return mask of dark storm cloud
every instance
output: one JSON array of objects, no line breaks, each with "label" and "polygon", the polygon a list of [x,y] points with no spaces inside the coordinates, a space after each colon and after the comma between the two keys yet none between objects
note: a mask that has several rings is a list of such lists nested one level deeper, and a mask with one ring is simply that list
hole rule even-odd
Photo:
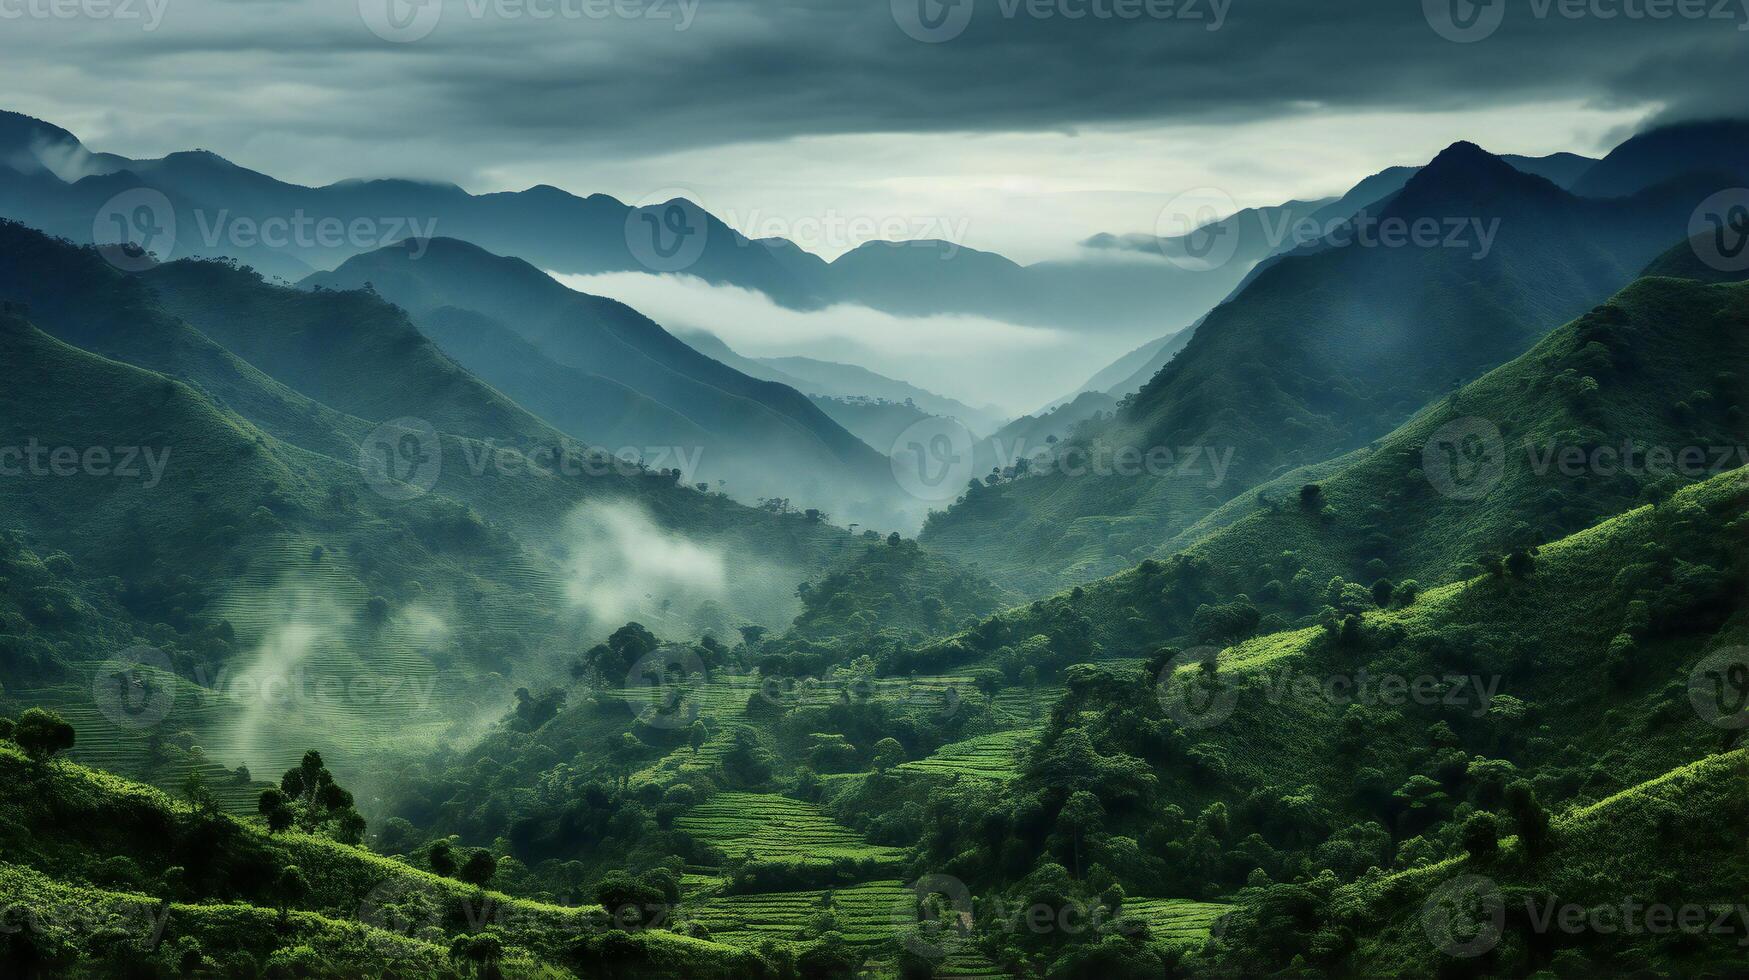
[{"label": "dark storm cloud", "polygon": [[[351,91],[359,97],[302,120],[316,130],[387,137],[445,126],[538,144],[561,141],[615,153],[841,133],[1064,129],[1093,124],[1255,120],[1306,108],[1447,110],[1561,97],[1671,104],[1679,114],[1741,108],[1747,0],[1699,2],[1707,17],[1630,18],[1623,13],[1661,0],[1588,0],[1583,4],[1515,2],[1490,36],[1463,44],[1441,36],[1420,2],[1316,3],[1288,0],[960,0],[967,8],[941,8],[936,1],[747,3],[716,0],[523,0],[448,0],[430,33],[406,44],[384,41],[367,30],[355,4],[222,3],[174,0],[164,25],[150,34],[110,31],[99,40],[66,38],[124,78],[129,64],[163,73],[230,58],[257,82],[275,81]],[[963,30],[936,31],[939,43],[917,41],[919,10],[966,18]]]},{"label": "dark storm cloud", "polygon": [[[504,129],[676,146],[833,133],[1059,129],[1091,124],[1254,120],[1307,107],[1445,109],[1552,98],[1612,98],[1699,103],[1709,91],[1741,90],[1741,55],[1749,43],[1737,20],[1630,21],[1536,15],[1531,4],[1513,8],[1495,34],[1462,44],[1440,37],[1418,3],[1316,4],[1278,0],[1193,0],[1178,10],[1201,19],[1079,19],[1029,17],[1033,2],[1004,10],[1003,0],[976,0],[963,33],[939,43],[922,43],[904,33],[889,3],[756,5],[703,1],[688,32],[637,21],[605,25],[615,45],[587,45],[584,58],[566,33],[587,32],[597,24],[557,24],[540,44],[482,21],[440,26],[423,57],[408,56],[409,83],[439,92],[457,121]],[[1064,0],[1041,10],[1084,9],[1125,0]],[[1739,85],[1721,84],[1734,69]]]}]

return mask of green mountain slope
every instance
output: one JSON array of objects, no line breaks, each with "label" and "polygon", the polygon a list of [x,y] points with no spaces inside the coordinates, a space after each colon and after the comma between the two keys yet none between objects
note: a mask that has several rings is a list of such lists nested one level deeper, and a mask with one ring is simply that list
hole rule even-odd
[{"label": "green mountain slope", "polygon": [[[381,294],[410,311],[416,321],[445,306],[474,311],[516,333],[559,365],[610,378],[679,414],[713,438],[691,447],[671,437],[655,446],[676,446],[699,454],[699,474],[706,479],[727,479],[741,499],[771,496],[789,497],[865,523],[892,524],[896,495],[885,460],[791,388],[748,377],[693,350],[655,324],[622,304],[569,290],[524,261],[493,255],[464,242],[442,239],[413,246],[390,248],[356,257],[332,273],[312,277],[305,285],[354,290],[370,282]],[[481,365],[506,385],[521,381],[495,360]],[[507,392],[515,398],[542,397],[518,384]]]},{"label": "green mountain slope", "polygon": [[[1232,629],[1314,622],[1331,600],[1334,577],[1370,591],[1378,581],[1440,585],[1474,568],[1476,562],[1560,537],[1689,482],[1741,465],[1749,436],[1742,414],[1749,390],[1729,366],[1749,359],[1743,326],[1749,316],[1749,289],[1669,279],[1644,279],[1543,339],[1534,348],[1426,408],[1405,425],[1361,451],[1272,482],[1235,501],[1143,566],[1086,586],[1068,607],[1089,623],[1095,640],[1116,655],[1144,655],[1160,642],[1213,642]],[[1000,633],[1021,638],[1049,631],[1060,615],[1055,602],[1006,614]],[[1460,455],[1470,435],[1485,441],[1486,453],[1473,464]],[[1302,503],[1302,487],[1316,482],[1316,504]],[[1633,459],[1622,457],[1623,445],[1640,447]],[[1666,453],[1648,461],[1643,450],[1654,447]],[[1221,610],[1243,614],[1236,627]],[[963,637],[975,649],[990,641]]]},{"label": "green mountain slope", "polygon": [[[604,909],[534,903],[465,885],[356,848],[293,831],[270,835],[259,824],[196,812],[156,791],[71,764],[32,762],[10,744],[0,744],[0,834],[7,858],[0,866],[0,896],[9,908],[33,910],[27,926],[0,936],[0,965],[16,976],[92,976],[198,972],[235,976],[259,973],[334,978],[374,975],[453,976],[452,943],[457,937],[487,931],[502,944],[501,968],[510,976],[596,976],[613,969],[654,977],[721,977],[758,975],[765,967],[754,954],[668,932],[616,933]],[[299,869],[305,888],[295,894],[280,886],[286,869]]]},{"label": "green mountain slope", "polygon": [[[1465,143],[1444,151],[1376,212],[1377,226],[1440,228],[1439,242],[1400,246],[1323,243],[1267,262],[1243,290],[1208,316],[1183,350],[1084,448],[1106,461],[1104,473],[1072,455],[1063,466],[964,500],[926,528],[925,542],[988,568],[998,579],[1036,593],[1096,576],[1135,561],[1227,499],[1276,474],[1362,446],[1401,422],[1429,399],[1522,352],[1546,331],[1609,296],[1667,247],[1704,191],[1675,185],[1613,203],[1580,200]],[[1134,462],[1164,449],[1181,457],[1212,453],[1228,460],[1223,470],[1150,472]],[[1132,462],[1126,474],[1114,466],[1127,451]],[[1466,247],[1449,247],[1454,233]]]}]

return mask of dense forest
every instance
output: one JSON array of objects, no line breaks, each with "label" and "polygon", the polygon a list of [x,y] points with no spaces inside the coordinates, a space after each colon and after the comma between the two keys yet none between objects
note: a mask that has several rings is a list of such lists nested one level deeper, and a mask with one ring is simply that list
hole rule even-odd
[{"label": "dense forest", "polygon": [[[1724,236],[1749,216],[1749,123],[1650,127],[1599,158],[1499,156],[1467,141],[1323,199],[1241,211],[1199,228],[1242,237],[1229,293],[1032,414],[997,413],[846,363],[744,355],[577,288],[568,275],[622,276],[666,211],[543,188],[496,196],[407,181],[288,184],[201,151],[146,161],[90,152],[65,129],[8,112],[0,120],[0,706],[0,976],[26,978],[1074,978],[1743,976],[1749,963],[1749,271]],[[698,277],[814,311],[879,300],[914,315],[986,316],[1047,283],[1114,290],[1110,275],[974,252],[949,260],[864,248],[828,264],[788,242],[748,239],[722,225]],[[144,190],[178,207],[356,216],[388,200],[430,209],[474,237],[409,237],[375,249],[183,254],[80,234],[90,208]],[[1183,260],[1183,237],[1104,237],[1125,268]],[[1435,244],[1366,245],[1366,230],[1431,223]],[[1310,241],[1258,241],[1274,220],[1323,222]],[[948,492],[923,500],[912,478],[939,462]],[[1489,227],[1486,243],[1436,241]]]}]

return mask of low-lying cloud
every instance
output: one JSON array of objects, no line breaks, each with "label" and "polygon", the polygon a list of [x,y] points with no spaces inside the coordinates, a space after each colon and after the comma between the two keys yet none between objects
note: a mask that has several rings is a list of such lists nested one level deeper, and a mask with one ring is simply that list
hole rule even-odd
[{"label": "low-lying cloud", "polygon": [[1133,345],[1110,337],[1093,344],[1089,337],[1055,329],[1015,324],[976,315],[942,314],[914,317],[899,316],[856,304],[838,304],[819,310],[799,311],[779,306],[758,290],[711,284],[692,276],[616,273],[592,275],[554,275],[570,288],[623,301],[677,334],[696,330],[713,334],[746,357],[802,356],[856,365],[974,405],[994,404],[1016,415],[1033,410],[1043,401],[1069,390]]},{"label": "low-lying cloud", "polygon": [[565,542],[568,547],[566,592],[569,601],[589,614],[601,627],[615,626],[634,619],[662,619],[671,614],[686,614],[707,600],[721,600],[728,590],[725,552],[661,527],[644,507],[630,502],[587,503],[573,512],[566,525]]}]

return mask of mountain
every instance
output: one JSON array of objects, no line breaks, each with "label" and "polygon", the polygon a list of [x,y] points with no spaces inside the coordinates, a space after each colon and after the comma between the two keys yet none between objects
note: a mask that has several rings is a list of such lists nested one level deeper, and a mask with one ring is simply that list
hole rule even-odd
[{"label": "mountain", "polygon": [[1718,120],[1675,124],[1655,128],[1629,138],[1584,172],[1571,189],[1581,196],[1610,198],[1627,196],[1687,174],[1708,172],[1735,175],[1740,181],[1749,179],[1749,120]]},{"label": "mountain", "polygon": [[[1082,241],[1083,247],[1147,252],[1187,262],[1194,240],[1208,235],[1233,238],[1237,243],[1232,255],[1248,267],[1267,256],[1307,243],[1298,236],[1312,229],[1324,229],[1378,203],[1401,189],[1419,168],[1396,165],[1365,178],[1339,197],[1308,201],[1292,201],[1276,206],[1242,209],[1198,228],[1194,233],[1165,237],[1142,233],[1119,236],[1101,233]],[[1544,177],[1559,186],[1567,189],[1598,160],[1571,153],[1559,153],[1539,158],[1508,154],[1499,158],[1523,173]]]},{"label": "mountain", "polygon": [[915,404],[918,409],[928,414],[958,419],[976,433],[992,429],[1005,420],[992,408],[978,409],[961,402],[857,366],[803,357],[772,357],[759,359],[758,364],[799,381],[794,386],[808,394],[835,398],[860,397]]},{"label": "mountain", "polygon": [[[300,751],[298,731],[330,731],[347,773],[428,747],[464,715],[497,713],[516,685],[552,676],[583,637],[601,637],[633,615],[666,630],[726,632],[739,625],[787,623],[799,606],[794,587],[840,553],[849,537],[821,521],[754,510],[630,462],[607,465],[441,355],[389,303],[362,293],[315,293],[270,285],[223,262],[174,263],[133,277],[116,271],[96,252],[8,224],[0,224],[0,297],[6,298],[5,361],[21,380],[3,391],[4,445],[98,453],[99,470],[31,472],[0,487],[0,527],[15,536],[0,551],[33,556],[4,578],[31,589],[0,641],[19,653],[0,671],[0,696],[81,710],[105,764],[156,781],[163,771],[144,736],[91,707],[92,671],[118,651],[148,643],[170,658],[183,682],[174,723],[220,759],[282,765]],[[391,703],[317,697],[271,712],[233,686],[290,670],[311,671],[325,683],[368,683],[391,674],[427,693]],[[381,471],[379,451],[408,452],[410,438],[419,465],[402,474]],[[674,556],[673,569],[648,565],[651,550]],[[221,336],[266,367],[244,360],[211,338]],[[309,397],[311,392],[345,405],[344,412]],[[407,412],[427,421],[386,424]]]},{"label": "mountain", "polygon": [[[367,285],[408,311],[417,324],[434,319],[433,333],[453,332],[457,309],[485,318],[538,350],[544,358],[573,372],[603,377],[684,418],[691,427],[640,447],[652,453],[668,449],[697,456],[700,479],[727,480],[740,498],[789,497],[867,523],[894,524],[894,492],[884,459],[829,418],[799,392],[779,384],[751,378],[696,351],[632,309],[614,301],[572,291],[521,259],[498,256],[465,242],[441,239],[385,249],[352,258],[332,273],[312,275],[303,285],[322,290],[358,290]],[[475,348],[468,366],[518,400],[549,405],[573,393],[528,387],[536,380],[499,355]],[[562,405],[552,414],[585,422],[588,412],[577,406]],[[600,444],[594,433],[581,429],[567,432],[575,439]],[[702,429],[710,438],[695,445],[677,441]],[[599,385],[590,385],[577,395],[595,399]]]},{"label": "mountain", "polygon": [[[1446,149],[1375,212],[1363,212],[1336,237],[1272,259],[1235,296],[1208,315],[1184,348],[1087,447],[1058,450],[1072,475],[1035,467],[1033,475],[979,494],[931,521],[922,540],[980,566],[1006,585],[1036,592],[1107,573],[1139,559],[1225,501],[1275,474],[1348,452],[1389,431],[1431,398],[1522,352],[1546,331],[1608,297],[1669,245],[1712,184],[1670,185],[1615,202],[1579,199],[1541,178],[1523,174],[1469,143]],[[1431,248],[1366,245],[1366,228],[1411,228],[1418,223],[1441,230]],[[1142,462],[1151,449],[1163,457],[1152,474]],[[1133,464],[1120,474],[1112,462],[1126,450]]]},{"label": "mountain", "polygon": [[[90,970],[92,975],[292,975],[313,977],[454,975],[482,921],[491,923],[493,967],[501,954],[511,968],[601,976],[619,968],[657,979],[742,977],[769,968],[759,955],[666,931],[615,934],[610,913],[599,906],[573,907],[518,899],[300,830],[274,832],[105,773],[62,761],[47,765],[0,738],[1,805],[8,818],[0,827],[7,857],[0,865],[0,893],[32,910],[40,926],[8,930],[0,939],[0,969],[21,978]],[[107,856],[101,869],[85,857],[96,852]],[[101,928],[73,927],[74,922],[102,923]]]},{"label": "mountain", "polygon": [[[1154,549],[1148,564],[1084,586],[1072,607],[1094,625],[1091,637],[1115,656],[1142,655],[1164,643],[1188,645],[1213,641],[1195,622],[1201,606],[1245,597],[1246,606],[1282,625],[1308,625],[1326,603],[1333,578],[1370,589],[1381,580],[1431,588],[1474,573],[1477,561],[1566,536],[1643,503],[1664,499],[1676,487],[1749,462],[1737,449],[1745,434],[1741,416],[1749,391],[1725,366],[1749,356],[1741,325],[1749,320],[1749,287],[1646,277],[1541,340],[1531,350],[1430,404],[1396,430],[1367,446],[1308,471],[1296,470],[1232,501],[1195,529]],[[1693,450],[1689,462],[1649,468],[1644,460],[1613,463],[1623,445]],[[1041,631],[1057,614],[1014,610],[1012,630],[1021,636]],[[1453,461],[1447,453],[1473,435],[1487,451]],[[1302,503],[1302,487],[1316,485],[1316,505]],[[1574,452],[1605,465],[1572,465]]]}]

